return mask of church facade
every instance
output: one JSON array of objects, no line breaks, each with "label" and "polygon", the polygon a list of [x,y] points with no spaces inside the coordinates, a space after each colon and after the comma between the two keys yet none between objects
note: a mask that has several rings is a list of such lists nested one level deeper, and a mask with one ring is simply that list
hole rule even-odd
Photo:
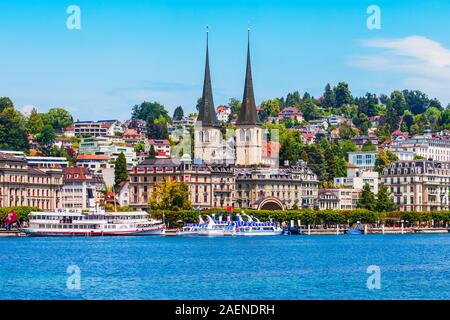
[{"label": "church facade", "polygon": [[263,164],[263,145],[268,145],[264,138],[263,130],[258,115],[254,95],[250,50],[250,36],[248,43],[244,91],[241,109],[236,122],[236,129],[224,133],[216,116],[210,72],[208,34],[207,34],[205,70],[202,95],[197,122],[194,127],[194,158],[192,162],[189,156],[179,159],[147,159],[130,171],[130,206],[136,208],[148,210],[148,199],[156,184],[166,179],[184,182],[188,185],[190,192],[190,199],[194,207],[205,208],[225,208],[230,207],[275,210],[273,209],[311,208],[317,205],[318,191],[318,178],[304,162],[281,168],[274,168]]}]

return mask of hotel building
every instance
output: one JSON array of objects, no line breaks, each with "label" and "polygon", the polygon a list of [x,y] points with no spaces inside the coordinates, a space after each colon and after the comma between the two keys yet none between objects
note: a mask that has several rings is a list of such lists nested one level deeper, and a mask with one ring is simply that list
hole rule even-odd
[{"label": "hotel building", "polygon": [[38,169],[30,166],[26,159],[0,153],[0,207],[25,206],[36,207],[45,210],[54,210],[62,207],[62,199],[63,174],[61,169]]},{"label": "hotel building", "polygon": [[413,161],[398,161],[393,163],[390,167],[383,170],[381,178],[381,182],[388,188],[396,204],[401,211],[426,211],[449,210],[450,184],[450,162],[423,160],[415,160]]}]

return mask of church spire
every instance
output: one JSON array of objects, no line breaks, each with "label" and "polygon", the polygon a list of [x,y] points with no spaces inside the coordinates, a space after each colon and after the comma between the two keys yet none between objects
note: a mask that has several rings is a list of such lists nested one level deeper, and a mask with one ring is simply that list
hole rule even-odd
[{"label": "church spire", "polygon": [[241,108],[239,116],[236,123],[238,125],[256,125],[260,123],[256,108],[256,104],[255,103],[253,85],[251,68],[250,51],[250,27],[248,30],[248,40],[247,59],[246,74],[245,81],[244,94]]},{"label": "church spire", "polygon": [[206,31],[206,59],[204,80],[203,89],[202,99],[200,104],[199,111],[198,121],[202,121],[202,126],[217,126],[218,122],[215,110],[212,91],[210,71],[209,60],[209,43],[208,45],[209,30],[207,26]]}]

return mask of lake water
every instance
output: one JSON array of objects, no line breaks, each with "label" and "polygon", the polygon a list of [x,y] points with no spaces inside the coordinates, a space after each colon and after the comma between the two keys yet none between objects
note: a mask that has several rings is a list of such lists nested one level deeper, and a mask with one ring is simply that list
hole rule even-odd
[{"label": "lake water", "polygon": [[[450,299],[450,234],[440,235],[294,236],[262,237],[228,237],[224,238],[188,237],[47,238],[0,238],[0,299]],[[372,265],[379,266],[381,274],[381,288],[372,290],[367,289],[367,268]],[[67,273],[68,267],[76,265],[80,271],[80,290],[68,289],[67,281],[71,274]]]}]

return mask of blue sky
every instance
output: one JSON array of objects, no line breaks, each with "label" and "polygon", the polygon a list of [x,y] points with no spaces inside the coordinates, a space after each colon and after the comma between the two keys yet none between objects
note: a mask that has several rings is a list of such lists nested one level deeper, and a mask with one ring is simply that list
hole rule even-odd
[{"label": "blue sky", "polygon": [[[297,90],[319,96],[327,82],[334,84],[340,81],[348,82],[354,95],[360,95],[368,91],[387,94],[396,89],[419,89],[439,98],[446,105],[450,100],[450,51],[449,22],[450,2],[431,0],[426,1],[406,0],[385,1],[343,0],[302,1],[264,0],[181,0],[49,1],[0,1],[0,96],[10,96],[18,109],[25,110],[34,105],[42,112],[51,107],[62,106],[72,111],[75,119],[128,118],[133,105],[145,100],[161,102],[171,111],[180,104],[187,111],[194,111],[197,98],[201,95],[204,67],[205,25],[210,26],[210,56],[215,105],[227,102],[230,97],[242,98],[245,67],[246,39],[247,25],[251,26],[253,76],[257,101],[284,95],[291,91]],[[381,10],[381,30],[369,30],[366,26],[367,6],[377,4]],[[66,28],[67,7],[74,4],[81,8],[81,30],[70,30]]]}]

